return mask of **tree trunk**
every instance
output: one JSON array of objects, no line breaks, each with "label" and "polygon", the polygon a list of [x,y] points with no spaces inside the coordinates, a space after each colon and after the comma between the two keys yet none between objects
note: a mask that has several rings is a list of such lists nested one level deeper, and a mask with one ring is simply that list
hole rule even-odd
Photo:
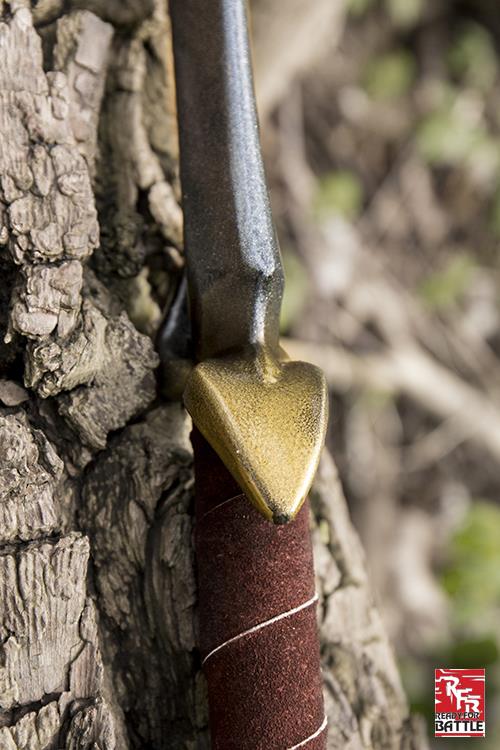
[{"label": "tree trunk", "polygon": [[[42,0],[32,5],[21,0],[0,1],[0,216],[2,287],[0,291],[0,403],[0,476],[0,750],[168,748],[208,748],[205,688],[196,647],[196,592],[192,545],[192,465],[188,418],[179,405],[161,402],[155,372],[159,362],[152,341],[182,264],[177,151],[169,23],[162,1]],[[359,543],[352,529],[331,458],[325,453],[312,496],[312,522],[320,599],[320,624],[330,748],[423,749],[427,744],[419,722],[410,717],[395,662],[371,595]]]}]

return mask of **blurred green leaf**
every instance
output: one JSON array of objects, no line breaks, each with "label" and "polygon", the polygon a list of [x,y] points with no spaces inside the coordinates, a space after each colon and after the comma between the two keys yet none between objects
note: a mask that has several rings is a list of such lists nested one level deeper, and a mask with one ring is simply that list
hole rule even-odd
[{"label": "blurred green leaf", "polygon": [[418,291],[421,297],[430,308],[439,309],[446,309],[457,303],[466,291],[471,279],[475,266],[472,260],[469,256],[463,254],[452,257],[444,269],[429,276],[421,285]]},{"label": "blurred green leaf", "polygon": [[[455,616],[459,623],[473,625],[476,631],[482,632],[486,629],[495,627],[500,613],[500,508],[492,503],[478,501],[472,505],[461,528],[457,531],[451,543],[448,562],[442,572],[441,577],[444,588],[452,598]],[[480,612],[481,619],[477,620]]]},{"label": "blurred green leaf", "polygon": [[369,388],[365,388],[360,393],[358,398],[365,408],[374,415],[376,415],[385,410],[388,406],[394,402],[394,394],[391,390],[384,391],[379,389]]},{"label": "blurred green leaf", "polygon": [[331,544],[331,528],[329,523],[325,520],[321,520],[319,524],[319,532],[321,541],[325,546]]},{"label": "blurred green leaf", "polygon": [[385,4],[393,22],[397,25],[404,28],[410,27],[419,21],[424,7],[424,0],[385,0]]},{"label": "blurred green leaf", "polygon": [[310,287],[307,271],[302,263],[295,253],[288,252],[282,252],[283,263],[285,278],[285,284],[280,321],[280,329],[283,333],[287,332],[302,312],[306,303]]},{"label": "blurred green leaf", "polygon": [[434,719],[434,696],[433,692],[434,682],[434,666],[423,660],[417,660],[413,658],[407,657],[399,661],[400,670],[406,692],[409,699],[412,713],[415,712],[423,716],[431,726]]},{"label": "blurred green leaf", "polygon": [[490,225],[491,229],[496,236],[500,238],[500,185],[493,198],[490,215]]},{"label": "blurred green leaf", "polygon": [[475,183],[481,182],[482,187],[488,186],[488,195],[500,176],[500,141],[495,137],[486,135],[482,138],[479,138],[474,144],[466,160],[466,168],[471,175],[476,175]]},{"label": "blurred green leaf", "polygon": [[495,82],[497,75],[497,57],[492,39],[488,31],[484,27],[469,21],[460,31],[450,49],[448,57],[449,70],[464,83],[473,87],[479,88],[485,91],[489,91]]},{"label": "blurred green leaf", "polygon": [[417,130],[417,147],[424,158],[431,164],[444,165],[457,165],[463,162],[473,150],[485,137],[484,129],[479,126],[472,126],[466,119],[462,118],[451,108],[443,108],[428,115],[421,123]]},{"label": "blurred green leaf", "polygon": [[434,110],[422,119],[416,131],[416,145],[422,157],[431,165],[454,167],[460,166],[465,168],[476,185],[486,186],[488,192],[498,179],[500,171],[500,141],[490,133],[483,122],[482,101],[474,92],[461,93],[450,87],[443,87],[439,103]]},{"label": "blurred green leaf", "polygon": [[406,50],[400,49],[392,51],[372,60],[366,69],[363,77],[365,90],[373,99],[382,101],[399,98],[408,92],[415,78],[416,72],[416,64],[413,55]]},{"label": "blurred green leaf", "polygon": [[376,4],[376,0],[347,0],[347,12],[353,16],[361,16],[370,10]]},{"label": "blurred green leaf", "polygon": [[313,201],[313,209],[315,214],[320,220],[332,215],[341,215],[349,219],[356,218],[360,213],[363,197],[363,190],[361,182],[354,173],[346,170],[340,170],[331,173],[322,178],[318,183],[316,194]]},{"label": "blurred green leaf", "polygon": [[454,668],[485,668],[495,663],[499,657],[498,647],[494,636],[478,638],[469,638],[453,642],[450,647],[444,663],[445,664]]}]

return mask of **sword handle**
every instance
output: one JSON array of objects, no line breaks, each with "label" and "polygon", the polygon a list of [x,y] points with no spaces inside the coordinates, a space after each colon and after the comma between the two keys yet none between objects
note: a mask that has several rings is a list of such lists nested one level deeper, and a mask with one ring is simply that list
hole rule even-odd
[{"label": "sword handle", "polygon": [[303,506],[295,521],[279,527],[264,519],[246,498],[217,455],[195,427],[191,437],[194,449],[196,500],[196,524],[195,541],[198,573],[199,627],[200,650],[208,687],[212,748],[219,750],[288,750],[305,746],[309,750],[326,750],[326,724],[323,701],[316,616],[316,602],[308,502]]}]

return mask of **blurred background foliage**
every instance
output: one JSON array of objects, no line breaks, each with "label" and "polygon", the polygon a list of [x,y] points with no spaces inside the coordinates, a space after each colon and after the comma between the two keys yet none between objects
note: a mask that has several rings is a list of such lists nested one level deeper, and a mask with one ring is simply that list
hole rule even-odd
[{"label": "blurred background foliage", "polygon": [[[494,0],[331,0],[324,2],[325,26],[312,37],[295,35],[296,59],[304,60],[273,107],[262,104],[264,152],[287,277],[282,328],[290,354],[317,362],[326,371],[331,393],[331,422],[329,438],[355,522],[365,547],[377,595],[398,656],[411,704],[428,718],[431,738],[433,714],[433,671],[435,667],[487,667],[487,739],[455,741],[454,747],[500,748],[500,274],[500,13]],[[286,78],[288,62],[276,55],[276,74]],[[262,53],[257,45],[257,73]],[[339,7],[332,21],[332,3]]]}]

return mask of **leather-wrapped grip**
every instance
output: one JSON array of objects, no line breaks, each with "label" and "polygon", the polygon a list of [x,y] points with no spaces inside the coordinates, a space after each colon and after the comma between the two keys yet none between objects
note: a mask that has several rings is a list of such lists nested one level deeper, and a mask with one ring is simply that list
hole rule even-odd
[{"label": "leather-wrapped grip", "polygon": [[241,492],[240,488],[201,434],[195,429],[192,435],[195,463],[196,499],[196,548],[198,579],[200,650],[208,686],[212,747],[217,750],[285,750],[302,747],[312,750],[324,750],[326,746],[326,723],[323,702],[316,617],[316,602],[308,502],[304,504],[295,521],[279,527],[264,519]]}]

